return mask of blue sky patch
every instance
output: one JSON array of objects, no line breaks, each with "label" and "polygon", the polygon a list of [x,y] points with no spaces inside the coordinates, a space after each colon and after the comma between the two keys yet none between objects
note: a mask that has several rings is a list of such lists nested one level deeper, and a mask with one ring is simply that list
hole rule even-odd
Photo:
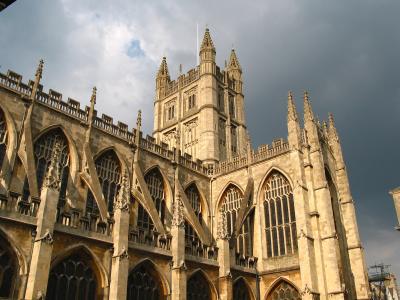
[{"label": "blue sky patch", "polygon": [[131,41],[127,49],[127,51],[126,53],[128,56],[133,58],[140,57],[144,56],[145,54],[143,50],[140,45],[140,40],[137,40],[135,39]]}]

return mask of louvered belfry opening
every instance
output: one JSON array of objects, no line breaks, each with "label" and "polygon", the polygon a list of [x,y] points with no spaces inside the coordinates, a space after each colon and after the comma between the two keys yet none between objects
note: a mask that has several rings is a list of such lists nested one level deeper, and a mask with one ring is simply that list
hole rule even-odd
[{"label": "louvered belfry opening", "polygon": [[263,190],[264,200],[265,231],[267,247],[267,256],[270,257],[283,256],[297,252],[297,244],[296,223],[293,194],[292,189],[287,179],[279,171],[273,171],[268,177],[265,182]]}]

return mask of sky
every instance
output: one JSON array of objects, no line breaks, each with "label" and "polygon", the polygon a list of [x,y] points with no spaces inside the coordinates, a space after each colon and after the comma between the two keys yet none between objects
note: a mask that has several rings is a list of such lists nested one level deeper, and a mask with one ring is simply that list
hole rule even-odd
[{"label": "sky", "polygon": [[254,147],[271,142],[274,138],[287,137],[286,116],[288,90],[293,91],[299,113],[302,114],[302,90],[308,90],[315,114],[322,120],[327,119],[328,112],[333,112],[341,140],[356,207],[359,227],[368,265],[382,262],[391,265],[391,270],[400,276],[400,233],[393,229],[397,223],[393,202],[388,190],[399,186],[400,146],[399,132],[400,126],[400,17],[400,1],[380,0],[322,1],[318,0],[184,1],[80,0],[44,0],[38,1],[18,0],[0,14],[0,73],[11,69],[23,75],[26,82],[33,77],[40,57],[46,61],[42,83],[45,90],[52,89],[63,93],[65,102],[69,97],[88,105],[92,87],[97,86],[97,111],[114,117],[114,122],[121,121],[134,126],[138,109],[143,111],[144,132],[151,134],[152,130],[156,72],[163,56],[167,57],[171,77],[176,79],[181,63],[184,72],[194,67],[197,59],[196,28],[198,23],[200,40],[207,25],[217,50],[217,63],[221,66],[228,60],[231,48],[235,47],[243,72],[247,122]]}]

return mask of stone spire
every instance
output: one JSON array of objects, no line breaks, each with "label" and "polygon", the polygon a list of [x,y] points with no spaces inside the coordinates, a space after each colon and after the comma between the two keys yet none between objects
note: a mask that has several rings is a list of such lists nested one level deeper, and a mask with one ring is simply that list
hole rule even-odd
[{"label": "stone spire", "polygon": [[119,209],[124,211],[128,211],[129,210],[130,196],[130,191],[129,187],[127,171],[125,171],[122,176],[121,181],[121,186],[114,204],[114,210]]},{"label": "stone spire", "polygon": [[288,93],[288,121],[291,120],[298,122],[298,117],[297,112],[293,98],[292,92],[290,90]]},{"label": "stone spire", "polygon": [[61,183],[60,173],[61,173],[59,161],[60,161],[61,149],[61,144],[60,140],[57,139],[55,142],[54,147],[52,152],[52,156],[49,167],[46,174],[44,181],[43,187],[53,189],[59,191],[60,189],[60,181]]},{"label": "stone spire", "polygon": [[157,75],[157,77],[164,77],[168,79],[169,80],[170,78],[168,68],[166,57],[164,56],[160,65]]},{"label": "stone spire", "polygon": [[178,192],[176,195],[176,196],[175,200],[173,204],[172,219],[172,226],[181,227],[185,226],[184,225],[184,219],[183,206],[180,193]]},{"label": "stone spire", "polygon": [[227,222],[225,213],[222,207],[219,210],[219,218],[217,226],[217,238],[220,239],[229,239],[229,235]]},{"label": "stone spire", "polygon": [[207,49],[210,50],[214,50],[215,53],[215,47],[211,38],[211,36],[208,28],[206,28],[202,43],[200,49],[200,51]]},{"label": "stone spire", "polygon": [[314,115],[312,109],[311,104],[309,100],[309,96],[307,91],[304,91],[304,119],[305,123],[308,119],[310,121],[314,121]]},{"label": "stone spire", "polygon": [[233,48],[231,51],[228,67],[228,69],[234,70],[232,69],[239,70],[241,73],[242,69],[241,67],[235,51]]}]

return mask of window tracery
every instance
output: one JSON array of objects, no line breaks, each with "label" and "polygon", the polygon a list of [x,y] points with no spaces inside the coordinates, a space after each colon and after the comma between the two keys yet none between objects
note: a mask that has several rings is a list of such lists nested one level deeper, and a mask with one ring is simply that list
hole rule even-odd
[{"label": "window tracery", "polygon": [[200,194],[195,184],[193,182],[186,190],[186,195],[193,209],[195,214],[199,220],[200,224],[202,223],[202,208]]},{"label": "window tracery", "polygon": [[6,154],[7,144],[7,127],[4,112],[0,110],[0,169],[2,165]]},{"label": "window tracery", "polygon": [[156,278],[154,273],[149,268],[145,262],[135,268],[129,275],[128,280],[127,300],[158,300],[162,299],[162,292],[161,287],[159,283],[160,282],[159,278]]},{"label": "window tracery", "polygon": [[271,300],[300,300],[301,298],[299,293],[293,286],[288,283],[284,281],[283,281],[277,285],[270,294],[268,298],[266,299]]},{"label": "window tracery", "polygon": [[[107,208],[109,212],[113,212],[114,200],[117,195],[120,188],[121,180],[121,168],[119,160],[114,151],[110,150],[104,153],[99,157],[95,160],[95,164],[96,170],[101,187],[104,198],[106,202]],[[98,214],[99,210],[95,199],[93,194],[89,189],[86,204],[86,214]]]},{"label": "window tracery", "polygon": [[156,169],[151,170],[148,174],[146,174],[145,178],[150,194],[151,195],[155,205],[158,213],[163,224],[164,224],[165,218],[165,213],[166,205],[164,185],[163,179],[158,169],[154,168]]},{"label": "window tracery", "polygon": [[138,211],[137,226],[139,229],[148,230],[153,230],[154,228],[154,224],[150,216],[146,210],[141,204],[142,203],[138,203]]},{"label": "window tracery", "polygon": [[12,289],[15,279],[17,262],[13,254],[6,245],[5,241],[0,238],[0,298],[9,299],[12,295]]},{"label": "window tracery", "polygon": [[[243,195],[241,191],[234,185],[230,185],[225,192],[223,196],[222,209],[225,215],[227,222],[228,232],[231,237],[235,231],[237,218],[241,205],[243,199]],[[250,214],[244,221],[240,231],[236,239],[236,252],[242,254],[251,256],[253,253],[253,214]]]},{"label": "window tracery", "polygon": [[90,265],[90,258],[86,257],[85,253],[73,254],[57,264],[51,271],[49,277],[48,288],[46,298],[49,299],[59,300],[63,299],[80,300],[92,300],[96,299],[97,281],[93,270]]},{"label": "window tracery", "polygon": [[267,256],[270,257],[281,256],[297,252],[296,218],[295,217],[294,202],[292,189],[288,181],[280,172],[274,171],[267,179],[264,185],[264,204],[265,230],[267,246]]},{"label": "window tracery", "polygon": [[208,282],[204,276],[201,272],[196,272],[195,274],[190,277],[187,283],[187,299],[200,300],[209,300],[211,299],[211,295],[210,286]]},{"label": "window tracery", "polygon": [[233,300],[248,300],[252,299],[250,297],[248,288],[243,278],[241,278],[235,282],[233,286]]}]

